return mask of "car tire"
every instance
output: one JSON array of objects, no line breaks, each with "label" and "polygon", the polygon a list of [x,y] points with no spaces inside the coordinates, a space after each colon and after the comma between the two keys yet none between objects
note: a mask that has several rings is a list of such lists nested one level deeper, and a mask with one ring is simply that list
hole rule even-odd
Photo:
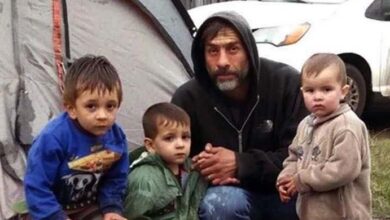
[{"label": "car tire", "polygon": [[346,70],[348,77],[348,83],[350,87],[350,90],[346,98],[347,103],[349,104],[355,113],[359,116],[361,116],[364,110],[366,102],[367,96],[367,90],[366,83],[362,74],[360,70],[353,65],[347,63],[346,66]]}]

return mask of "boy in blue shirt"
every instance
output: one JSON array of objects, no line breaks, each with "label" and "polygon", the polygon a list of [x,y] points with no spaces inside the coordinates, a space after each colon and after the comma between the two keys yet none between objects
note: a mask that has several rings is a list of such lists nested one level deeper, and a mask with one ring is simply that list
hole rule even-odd
[{"label": "boy in blue shirt", "polygon": [[24,182],[26,198],[29,213],[33,219],[51,219],[55,220],[70,219],[91,219],[103,215],[104,220],[125,219],[121,215],[123,210],[122,203],[126,182],[129,163],[127,153],[127,144],[125,135],[121,128],[115,123],[116,115],[122,100],[122,89],[120,80],[116,70],[106,58],[101,56],[84,56],[73,63],[66,76],[63,98],[65,111],[56,118],[49,122],[34,141],[28,155],[27,169]]}]

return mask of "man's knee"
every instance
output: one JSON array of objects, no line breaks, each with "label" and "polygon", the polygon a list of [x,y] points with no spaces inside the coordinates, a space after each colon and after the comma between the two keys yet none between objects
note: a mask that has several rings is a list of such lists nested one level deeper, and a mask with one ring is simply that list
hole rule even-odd
[{"label": "man's knee", "polygon": [[202,202],[200,207],[199,214],[200,219],[249,219],[251,205],[249,200],[249,196],[248,192],[242,189],[237,187],[227,186],[217,186],[215,187],[210,187],[207,192]]}]

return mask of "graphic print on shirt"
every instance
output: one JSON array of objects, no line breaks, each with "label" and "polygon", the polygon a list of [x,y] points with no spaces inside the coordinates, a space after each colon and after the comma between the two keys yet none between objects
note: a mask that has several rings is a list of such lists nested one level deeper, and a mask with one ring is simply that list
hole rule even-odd
[{"label": "graphic print on shirt", "polygon": [[97,189],[100,179],[102,175],[101,173],[73,173],[68,175],[67,175],[62,178],[65,182],[63,191],[62,196],[63,203],[66,210],[70,209],[74,209],[81,208],[88,205],[96,202]]},{"label": "graphic print on shirt", "polygon": [[296,153],[296,154],[298,158],[298,160],[302,160],[303,158],[304,151],[302,146],[297,146]]},{"label": "graphic print on shirt", "polygon": [[312,153],[312,157],[310,158],[314,161],[317,161],[318,157],[321,153],[321,151],[319,147],[320,146],[315,146],[313,149]]},{"label": "graphic print on shirt", "polygon": [[113,163],[119,159],[120,155],[112,151],[106,150],[101,150],[101,151],[93,153],[89,155],[72,161],[68,163],[69,168],[73,170],[75,170],[87,172],[101,172],[109,169]]},{"label": "graphic print on shirt", "polygon": [[84,207],[88,205],[96,202],[97,198],[97,188],[102,177],[105,171],[109,169],[120,157],[119,154],[109,150],[104,149],[97,152],[94,152],[86,156],[73,160],[68,163],[68,166],[71,171],[71,173],[62,177],[62,182],[63,186],[60,195],[60,199],[64,205],[64,209],[75,209]]}]

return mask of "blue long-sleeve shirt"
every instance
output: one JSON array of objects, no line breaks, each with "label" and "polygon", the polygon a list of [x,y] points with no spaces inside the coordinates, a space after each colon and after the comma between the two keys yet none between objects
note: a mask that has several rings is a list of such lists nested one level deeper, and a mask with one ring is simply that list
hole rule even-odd
[{"label": "blue long-sleeve shirt", "polygon": [[[24,181],[26,198],[30,215],[35,219],[66,219],[65,211],[82,208],[88,205],[97,203],[103,213],[112,212],[123,213],[122,201],[125,191],[129,163],[127,153],[127,144],[125,135],[120,127],[115,124],[104,136],[96,137],[86,132],[65,113],[50,121],[34,141],[28,155],[27,169]],[[100,155],[100,160],[86,160],[87,155],[91,159],[91,155]]]}]

